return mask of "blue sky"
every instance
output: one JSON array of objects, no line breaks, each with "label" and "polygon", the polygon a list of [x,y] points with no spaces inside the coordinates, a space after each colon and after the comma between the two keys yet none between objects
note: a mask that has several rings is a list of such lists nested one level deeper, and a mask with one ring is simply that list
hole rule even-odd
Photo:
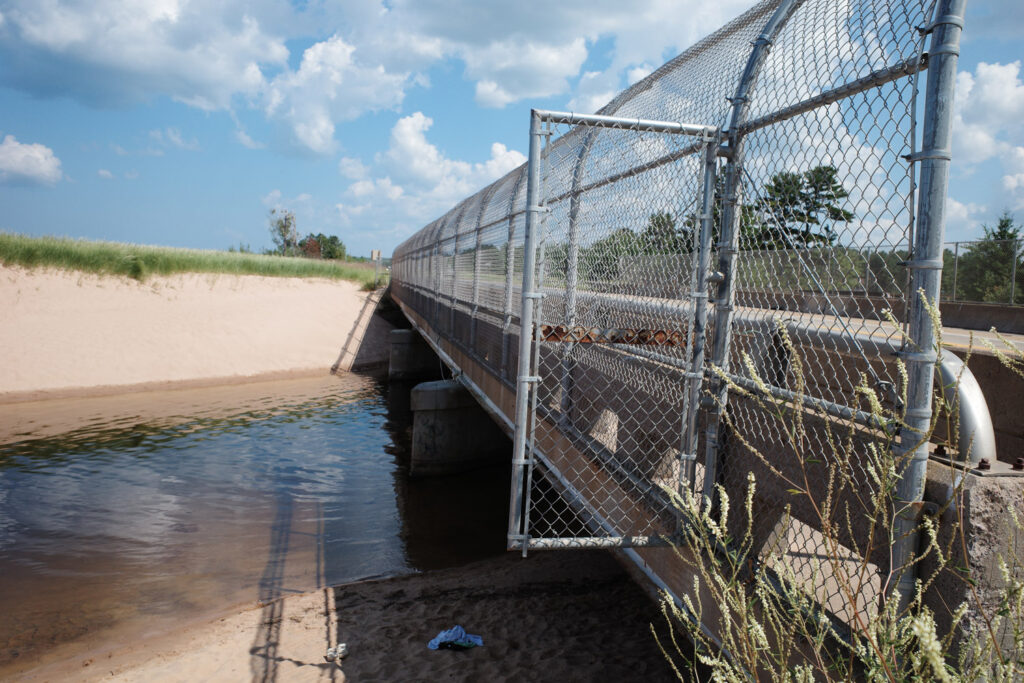
[{"label": "blue sky", "polygon": [[[560,3],[417,0],[0,0],[0,230],[203,248],[224,248],[246,242],[256,250],[270,245],[266,213],[274,207],[294,210],[300,231],[338,234],[355,255],[392,247],[463,198],[524,161],[529,107],[593,111],[617,92],[752,5],[748,0],[637,0],[631,3],[567,0]],[[948,238],[971,239],[1006,208],[1024,219],[1024,2],[970,0],[960,68]]]}]

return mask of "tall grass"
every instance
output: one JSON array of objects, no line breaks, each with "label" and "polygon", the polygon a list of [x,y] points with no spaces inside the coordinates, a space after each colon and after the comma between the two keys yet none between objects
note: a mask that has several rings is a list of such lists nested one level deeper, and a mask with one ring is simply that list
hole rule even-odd
[{"label": "tall grass", "polygon": [[[717,502],[689,489],[665,491],[674,498],[683,520],[676,556],[694,577],[691,591],[682,591],[679,605],[665,592],[662,603],[670,638],[654,634],[681,681],[706,666],[711,680],[744,682],[764,680],[810,683],[820,681],[1024,681],[1024,570],[1019,540],[1024,537],[1024,523],[1013,493],[1006,494],[1006,514],[987,514],[972,501],[990,494],[971,493],[966,462],[949,468],[950,486],[945,495],[932,493],[937,508],[929,512],[899,498],[898,489],[911,448],[897,449],[895,428],[864,431],[823,420],[801,407],[801,401],[775,397],[745,352],[742,361],[761,391],[749,392],[717,367],[712,369],[733,394],[751,402],[778,438],[774,443],[726,413],[737,455],[750,459],[745,491],[736,481],[715,484]],[[906,367],[898,360],[902,403],[884,401],[863,375],[855,393],[866,401],[877,425],[905,426]],[[804,397],[807,366],[780,322],[778,331],[791,363],[787,372],[797,397]],[[1004,338],[1003,349],[990,345],[1007,369],[1024,378],[1024,353]],[[891,550],[905,532],[921,539],[901,566]],[[942,348],[939,309],[919,292],[933,325],[936,352]],[[904,571],[913,573],[915,590],[902,602],[893,587]],[[695,653],[681,647],[674,630],[679,628],[694,642]],[[941,385],[935,399],[947,414],[958,415],[957,405],[945,403]],[[981,534],[1008,539],[1000,557],[998,544],[984,545]],[[930,441],[934,419],[917,443]],[[765,528],[777,519],[776,527],[766,535]]]},{"label": "tall grass", "polygon": [[335,261],[206,250],[186,249],[52,237],[36,237],[0,232],[0,265],[33,268],[47,267],[106,275],[127,276],[141,281],[151,275],[168,275],[178,273],[217,273],[279,277],[313,277],[350,280],[372,288],[374,280],[373,264],[339,262]]}]

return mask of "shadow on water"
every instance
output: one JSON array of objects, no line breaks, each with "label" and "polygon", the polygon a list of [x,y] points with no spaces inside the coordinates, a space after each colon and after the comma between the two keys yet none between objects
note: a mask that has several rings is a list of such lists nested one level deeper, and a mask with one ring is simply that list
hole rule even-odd
[{"label": "shadow on water", "polygon": [[[20,406],[4,425],[9,443],[0,443],[0,656],[0,677],[28,669],[57,649],[68,657],[140,632],[160,633],[192,619],[204,619],[258,600],[262,611],[259,635],[250,646],[253,680],[272,681],[278,675],[282,597],[348,582],[449,566],[503,552],[508,475],[501,467],[437,480],[409,481],[406,476],[411,420],[407,387],[388,387],[378,378],[340,375],[243,387],[141,394],[129,398]],[[329,617],[324,617],[324,649],[333,644]],[[89,412],[58,420],[57,411],[81,411],[85,405]]]},{"label": "shadow on water", "polygon": [[[393,461],[392,477],[403,557],[409,569],[424,570],[455,566],[504,553],[511,464],[500,465],[449,476],[413,480],[408,476],[413,417],[410,407],[410,383],[381,383],[379,387],[386,402],[383,426],[390,438],[383,448]],[[296,529],[294,492],[284,492],[276,496],[267,557],[259,583],[259,601],[261,605],[259,628],[250,651],[252,680],[264,683],[278,680],[279,666],[286,658],[279,655],[284,605],[283,597],[301,591],[288,589],[285,568],[293,538],[307,533]],[[331,567],[347,564],[344,555],[351,549],[334,542],[348,533],[341,518],[319,504],[315,513],[317,528],[314,536],[316,587],[324,589],[324,651],[338,644],[331,617],[334,595],[331,585]],[[339,672],[333,664],[315,663],[333,682]],[[296,665],[307,666],[311,664],[292,661]]]},{"label": "shadow on water", "polygon": [[[400,525],[399,534],[407,569],[422,571],[456,566],[504,553],[510,464],[489,467],[462,474],[424,479],[411,479],[407,476],[411,438],[412,416],[409,406],[411,383],[380,384],[387,407],[383,427],[391,437],[383,449],[393,461],[392,480]],[[277,681],[280,662],[285,661],[304,666],[314,665],[335,681],[338,670],[333,664],[289,661],[279,655],[284,596],[298,591],[288,589],[285,568],[293,538],[306,533],[297,530],[294,496],[291,492],[283,492],[276,497],[267,558],[259,584],[259,599],[262,606],[258,631],[250,650],[252,680],[261,683]],[[317,529],[315,536],[316,586],[323,588],[324,611],[323,650],[337,645],[337,634],[332,632],[332,609],[335,599],[331,583],[331,568],[346,565],[345,555],[352,549],[337,544],[348,532],[342,518],[320,505],[316,511]]]},{"label": "shadow on water", "polygon": [[[292,497],[280,494],[276,501],[275,515],[272,522],[269,555],[258,585],[259,601],[263,605],[258,632],[250,652],[252,656],[251,665],[253,680],[265,683],[276,680],[279,661],[277,654],[280,637],[284,588],[284,569],[290,541],[293,512]],[[321,567],[317,567],[318,580],[322,575]],[[318,539],[317,547],[322,546]]]},{"label": "shadow on water", "polygon": [[503,554],[505,550],[511,466],[511,441],[506,444],[508,455],[502,463],[452,475],[423,478],[408,478],[412,429],[412,415],[409,405],[409,395],[414,383],[392,381],[384,388],[389,410],[385,427],[391,435],[391,442],[386,449],[395,459],[394,479],[397,503],[402,520],[401,536],[405,555],[412,566],[421,570],[447,568]]}]

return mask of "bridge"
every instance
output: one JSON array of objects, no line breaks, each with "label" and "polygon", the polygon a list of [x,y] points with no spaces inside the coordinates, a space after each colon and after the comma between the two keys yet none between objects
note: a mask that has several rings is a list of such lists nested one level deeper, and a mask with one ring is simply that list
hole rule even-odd
[{"label": "bridge", "polygon": [[[531,111],[529,162],[465,200],[395,249],[390,292],[408,319],[514,442],[509,548],[523,551],[581,546],[619,547],[654,583],[678,597],[691,590],[693,573],[670,545],[687,522],[674,495],[690,491],[716,511],[724,500],[743,500],[751,474],[757,483],[751,531],[755,559],[803,582],[806,592],[839,623],[879,606],[891,594],[906,605],[914,591],[917,532],[932,489],[962,471],[979,476],[986,491],[1006,489],[988,474],[1013,474],[1010,454],[999,453],[989,410],[978,384],[954,352],[968,345],[967,332],[937,325],[950,142],[952,92],[963,9],[960,0],[894,3],[881,39],[870,0],[835,7],[797,0],[766,0],[626,90],[596,114]],[[854,603],[842,594],[823,550],[828,537],[811,496],[793,496],[789,481],[826,481],[832,468],[845,461],[850,481],[845,503],[871,490],[870,464],[877,447],[894,454],[899,470],[892,545],[871,546],[869,525],[853,520],[841,538],[849,562],[870,574]],[[1004,347],[1008,339],[979,332],[972,345]]]}]

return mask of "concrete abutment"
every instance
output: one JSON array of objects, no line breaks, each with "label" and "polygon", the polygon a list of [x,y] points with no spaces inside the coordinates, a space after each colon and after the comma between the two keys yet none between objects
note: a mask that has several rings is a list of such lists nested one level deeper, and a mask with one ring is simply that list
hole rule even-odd
[{"label": "concrete abutment", "polygon": [[455,474],[509,461],[511,449],[508,437],[478,403],[469,391],[457,380],[441,379],[445,366],[417,330],[411,328],[391,331],[390,363],[388,375],[393,387],[404,394],[407,386],[411,386],[408,406],[413,414],[413,430],[409,472],[411,477],[422,477]]}]

